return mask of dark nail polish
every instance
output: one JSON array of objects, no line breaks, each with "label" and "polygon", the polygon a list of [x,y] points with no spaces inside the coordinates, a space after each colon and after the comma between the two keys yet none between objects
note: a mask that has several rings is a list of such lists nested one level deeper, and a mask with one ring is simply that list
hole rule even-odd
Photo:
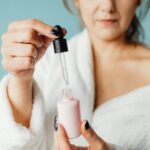
[{"label": "dark nail polish", "polygon": [[51,30],[51,33],[56,36],[60,36],[60,32],[54,28]]},{"label": "dark nail polish", "polygon": [[91,128],[88,121],[86,119],[85,128],[87,130]]},{"label": "dark nail polish", "polygon": [[57,117],[56,115],[54,118],[54,128],[56,132],[58,130]]},{"label": "dark nail polish", "polygon": [[64,27],[63,29],[63,33],[66,34],[67,34],[67,31]]}]

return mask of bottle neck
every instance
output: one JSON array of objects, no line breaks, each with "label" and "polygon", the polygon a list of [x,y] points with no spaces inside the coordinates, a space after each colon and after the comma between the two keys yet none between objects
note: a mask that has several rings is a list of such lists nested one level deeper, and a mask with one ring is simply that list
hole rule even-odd
[{"label": "bottle neck", "polygon": [[65,87],[62,91],[64,100],[68,101],[69,99],[69,101],[74,99],[73,98],[73,97],[71,88],[67,87]]}]

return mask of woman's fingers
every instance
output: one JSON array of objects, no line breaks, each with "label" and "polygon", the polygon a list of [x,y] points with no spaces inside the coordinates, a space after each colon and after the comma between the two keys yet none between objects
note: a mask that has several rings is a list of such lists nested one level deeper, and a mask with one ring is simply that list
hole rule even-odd
[{"label": "woman's fingers", "polygon": [[23,43],[21,44],[17,43],[13,43],[12,45],[11,43],[11,47],[8,43],[8,45],[3,45],[2,49],[0,50],[2,50],[2,54],[6,55],[4,56],[13,57],[18,57],[16,56],[21,57],[31,57],[36,58],[37,54],[37,50],[36,47],[31,44],[23,44]]},{"label": "woman's fingers", "polygon": [[88,121],[83,121],[81,125],[81,130],[83,135],[89,144],[89,147],[80,147],[70,144],[66,133],[65,130],[62,125],[57,123],[56,118],[54,121],[54,126],[56,133],[55,131],[56,142],[56,146],[57,150],[107,150],[109,149],[107,143],[104,142],[94,131],[89,124]]},{"label": "woman's fingers", "polygon": [[89,124],[89,122],[87,121],[83,121],[81,126],[81,130],[83,135],[86,139],[89,144],[91,145],[95,143],[98,139],[98,137],[94,131]]},{"label": "woman's fingers", "polygon": [[[60,34],[55,34],[57,31],[53,27],[46,24],[38,20],[34,19],[29,19],[31,20],[24,20],[16,21],[10,24],[7,32],[3,34],[2,39],[2,45],[3,63],[3,67],[9,72],[19,78],[23,79],[28,80],[32,78],[34,69],[35,63],[41,59],[45,53],[49,44],[51,44],[53,40],[58,38]],[[66,30],[64,28],[63,31],[64,35],[66,34]],[[28,77],[28,78],[25,77],[29,76]]]},{"label": "woman's fingers", "polygon": [[70,143],[65,130],[63,126],[62,125],[58,123],[57,118],[57,116],[55,116],[54,121],[55,136],[55,140],[56,150],[88,150],[88,148],[86,147],[79,147],[72,144],[70,144]]},{"label": "woman's fingers", "polygon": [[38,20],[34,19],[30,19],[28,20],[21,20],[13,22],[9,25],[8,30],[11,31],[20,29],[24,29],[29,28],[34,30],[42,35],[43,35],[50,38],[56,38],[56,37],[53,33],[52,35],[51,29],[52,31],[53,27],[42,22]]},{"label": "woman's fingers", "polygon": [[4,59],[3,62],[3,66],[5,70],[13,72],[20,70],[24,70],[32,68],[34,68],[35,64],[35,59],[32,57],[12,57],[14,58]]},{"label": "woman's fingers", "polygon": [[107,146],[105,142],[99,137],[91,127],[88,121],[83,121],[81,126],[81,130],[83,135],[89,144],[91,148],[91,150],[98,150],[96,149],[101,150],[107,150]]},{"label": "woman's fingers", "polygon": [[19,29],[14,31],[6,32],[2,37],[2,42],[3,40],[4,44],[11,43],[27,43],[35,45],[37,48],[40,47],[42,47],[44,43],[44,41],[42,37],[42,36],[39,35],[35,30],[28,28],[20,30]]},{"label": "woman's fingers", "polygon": [[72,144],[71,143],[71,147],[72,149],[70,150],[90,150],[88,147],[76,146]]},{"label": "woman's fingers", "polygon": [[56,146],[57,150],[72,150],[71,145],[70,144],[66,133],[65,130],[61,124],[57,123],[57,127],[56,128],[56,123],[54,124],[55,132]]}]

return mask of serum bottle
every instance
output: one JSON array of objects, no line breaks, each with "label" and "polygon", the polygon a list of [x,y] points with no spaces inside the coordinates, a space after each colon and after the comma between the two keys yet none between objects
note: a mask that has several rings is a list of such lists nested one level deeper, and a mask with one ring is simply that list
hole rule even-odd
[{"label": "serum bottle", "polygon": [[62,98],[57,104],[58,121],[61,125],[62,124],[66,131],[68,138],[70,139],[79,137],[81,134],[81,125],[80,106],[80,101],[73,97],[73,96],[71,88],[69,86],[68,73],[67,69],[66,64],[65,54],[64,53],[68,51],[67,41],[65,40],[63,34],[62,29],[61,27],[57,25],[54,29],[56,29],[59,34],[59,38],[53,41],[54,51],[55,53],[59,54],[60,61],[62,72],[63,78],[65,82],[65,86],[62,91]]}]

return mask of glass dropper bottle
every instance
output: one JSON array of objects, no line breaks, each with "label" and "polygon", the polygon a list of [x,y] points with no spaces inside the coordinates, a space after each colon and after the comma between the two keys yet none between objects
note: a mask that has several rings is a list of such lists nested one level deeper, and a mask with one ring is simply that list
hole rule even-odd
[{"label": "glass dropper bottle", "polygon": [[62,29],[58,24],[55,28],[60,34],[59,38],[53,41],[54,48],[54,52],[58,54],[60,59],[60,63],[63,77],[63,79],[65,82],[65,86],[62,90],[63,92],[63,96],[62,98],[57,104],[58,119],[59,121],[64,127],[66,131],[68,138],[75,138],[80,136],[81,134],[81,130],[80,126],[81,124],[80,109],[80,105],[79,100],[78,100],[73,97],[71,88],[69,86],[70,83],[69,82],[68,72],[66,62],[65,56],[64,52],[68,52],[68,48],[66,39],[64,39],[64,37]]}]

